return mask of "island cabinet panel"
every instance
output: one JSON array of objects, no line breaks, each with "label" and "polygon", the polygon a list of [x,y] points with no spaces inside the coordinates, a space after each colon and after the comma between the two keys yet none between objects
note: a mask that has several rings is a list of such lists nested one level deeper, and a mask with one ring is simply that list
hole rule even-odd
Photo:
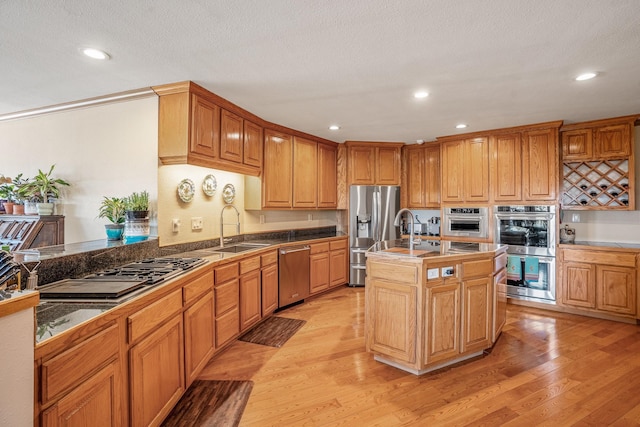
[{"label": "island cabinet panel", "polygon": [[427,287],[426,302],[427,303],[425,320],[426,322],[425,329],[427,333],[426,347],[424,351],[425,359],[423,364],[430,364],[455,357],[460,353],[460,323],[461,319],[460,294],[460,287],[459,283],[451,283]]},{"label": "island cabinet panel", "polygon": [[166,417],[185,391],[183,331],[183,318],[181,314],[172,318],[130,349],[129,355],[130,373],[130,396],[131,426],[139,426],[158,425]]},{"label": "island cabinet panel", "polygon": [[292,208],[292,185],[293,181],[292,168],[293,151],[292,136],[266,129],[265,133],[264,154],[263,175],[262,190],[263,194],[262,201],[263,208]]},{"label": "island cabinet panel", "polygon": [[293,183],[293,208],[317,208],[318,186],[318,144],[314,141],[298,137],[294,137],[293,144],[293,169],[295,176]]},{"label": "island cabinet panel", "polygon": [[528,131],[523,133],[523,198],[527,201],[556,201],[558,192],[558,174],[559,164],[557,148],[558,134],[558,128],[551,128]]},{"label": "island cabinet panel", "polygon": [[371,284],[370,294],[368,300],[371,309],[376,315],[372,318],[370,349],[377,352],[411,364],[416,362],[416,333],[417,311],[417,286],[400,285],[380,280],[374,280]]},{"label": "island cabinet panel", "polygon": [[337,208],[338,199],[337,192],[337,147],[333,145],[318,143],[318,179],[318,199],[317,204],[318,208]]},{"label": "island cabinet panel", "polygon": [[495,272],[493,280],[493,326],[492,343],[495,343],[503,328],[506,323],[507,307],[507,281],[506,272],[507,256],[505,252],[494,258],[495,266]]},{"label": "island cabinet panel", "polygon": [[211,288],[208,293],[204,294],[198,301],[184,311],[185,356],[186,388],[192,383],[214,353],[215,347],[215,319],[213,293]]},{"label": "island cabinet panel", "polygon": [[493,194],[493,200],[499,202],[522,201],[522,146],[520,133],[509,134],[493,136],[490,139],[490,149],[494,159],[491,163],[491,178]]},{"label": "island cabinet panel", "polygon": [[481,278],[463,282],[462,287],[463,297],[465,301],[463,311],[461,352],[471,352],[483,350],[491,346],[492,304],[493,297],[492,292],[492,280],[488,278]]},{"label": "island cabinet panel", "polygon": [[127,425],[128,421],[121,405],[122,394],[122,382],[119,362],[116,360],[104,367],[41,414],[41,426],[46,427],[85,426],[98,426],[111,427]]}]

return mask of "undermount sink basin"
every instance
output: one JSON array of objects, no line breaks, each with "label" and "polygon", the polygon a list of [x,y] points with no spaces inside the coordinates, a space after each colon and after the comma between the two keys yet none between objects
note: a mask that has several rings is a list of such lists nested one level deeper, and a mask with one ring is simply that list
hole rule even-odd
[{"label": "undermount sink basin", "polygon": [[237,253],[269,246],[269,244],[263,244],[254,243],[250,244],[239,244],[231,246],[214,249],[211,250],[215,252]]}]

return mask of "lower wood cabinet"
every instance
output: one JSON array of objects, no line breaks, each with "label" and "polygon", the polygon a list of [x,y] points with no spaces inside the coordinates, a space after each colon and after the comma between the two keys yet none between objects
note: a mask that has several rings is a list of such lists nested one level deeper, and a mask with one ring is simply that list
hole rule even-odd
[{"label": "lower wood cabinet", "polygon": [[330,286],[333,287],[342,285],[348,282],[348,262],[347,239],[335,241],[330,242]]},{"label": "lower wood cabinet", "polygon": [[257,269],[240,277],[239,285],[240,287],[240,330],[241,332],[247,329],[261,319],[261,287],[260,285],[261,273],[259,269]]},{"label": "lower wood cabinet", "polygon": [[195,303],[184,311],[185,356],[185,362],[186,384],[187,387],[192,383],[214,353],[215,347],[215,328],[214,330],[215,318],[213,292],[211,289]]},{"label": "lower wood cabinet", "polygon": [[459,283],[451,283],[427,288],[426,327],[427,339],[425,342],[425,364],[437,362],[441,360],[445,360],[457,356],[460,352],[460,314],[461,310],[460,303],[460,287]]},{"label": "lower wood cabinet", "polygon": [[130,349],[129,357],[130,373],[130,394],[131,426],[138,426],[159,425],[177,402],[185,391],[183,329],[183,322],[182,313],[175,316]]},{"label": "lower wood cabinet", "polygon": [[311,244],[310,257],[310,277],[309,286],[311,295],[324,291],[332,287],[343,285],[348,282],[348,262],[347,239],[333,240],[335,241]]},{"label": "lower wood cabinet", "polygon": [[638,254],[634,252],[615,251],[606,249],[601,250],[569,249],[561,249],[561,267],[562,305],[585,310],[585,314],[592,313],[603,313],[617,316],[630,317],[638,317],[637,303],[638,281],[637,283]]},{"label": "lower wood cabinet", "polygon": [[278,306],[278,266],[277,263],[264,267],[261,272],[261,293],[262,315],[264,317],[274,312]]},{"label": "lower wood cabinet", "polygon": [[485,277],[476,279],[464,281],[462,284],[463,297],[465,302],[463,306],[461,352],[469,352],[480,351],[490,347],[491,343],[492,310],[492,279]]}]

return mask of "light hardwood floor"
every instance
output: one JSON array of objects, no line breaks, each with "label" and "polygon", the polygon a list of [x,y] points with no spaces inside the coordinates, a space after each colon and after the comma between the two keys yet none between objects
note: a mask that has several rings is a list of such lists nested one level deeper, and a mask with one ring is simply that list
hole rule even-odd
[{"label": "light hardwood floor", "polygon": [[374,361],[372,355],[364,352],[364,289],[345,287],[276,314],[280,316],[306,320],[306,324],[280,349],[238,341],[208,364],[199,379],[253,380],[254,387],[241,421],[241,426],[608,426],[640,426],[640,326],[508,305],[507,325],[491,353],[472,361],[419,377]]}]

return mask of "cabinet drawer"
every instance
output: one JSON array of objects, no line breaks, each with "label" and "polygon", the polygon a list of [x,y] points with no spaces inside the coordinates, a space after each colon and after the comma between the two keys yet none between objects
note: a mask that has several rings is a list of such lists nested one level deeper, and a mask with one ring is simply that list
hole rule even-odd
[{"label": "cabinet drawer", "polygon": [[85,341],[69,349],[48,361],[42,363],[42,403],[45,404],[77,385],[82,380],[101,367],[108,360],[115,357],[118,352],[118,326],[114,325],[96,334]]},{"label": "cabinet drawer", "polygon": [[373,278],[378,278],[392,281],[396,283],[417,284],[418,278],[418,266],[414,265],[401,265],[397,263],[368,262],[367,273]]},{"label": "cabinet drawer", "polygon": [[237,277],[238,275],[238,262],[227,264],[223,266],[218,267],[214,269],[215,273],[215,285],[220,284],[228,281]]},{"label": "cabinet drawer", "polygon": [[263,267],[276,263],[278,255],[276,250],[274,250],[262,255],[261,256],[261,266]]},{"label": "cabinet drawer", "polygon": [[319,243],[311,244],[310,247],[310,254],[314,254],[324,252],[328,252],[329,250],[329,242],[325,242],[327,243]]},{"label": "cabinet drawer", "polygon": [[261,260],[259,256],[256,256],[240,261],[240,275],[242,275],[255,270],[259,269],[260,267]]},{"label": "cabinet drawer", "polygon": [[181,311],[182,307],[182,290],[179,289],[166,296],[128,317],[128,331],[129,343],[132,343],[152,330],[157,329],[157,327],[167,319]]},{"label": "cabinet drawer", "polygon": [[237,308],[230,311],[224,315],[216,319],[215,324],[216,348],[220,347],[228,342],[239,334],[240,330],[239,321],[240,323],[239,311]]},{"label": "cabinet drawer", "polygon": [[215,314],[217,318],[231,309],[237,308],[239,301],[239,280],[236,279],[214,288],[215,302]]},{"label": "cabinet drawer", "polygon": [[340,249],[346,249],[347,247],[347,240],[337,240],[339,241],[334,241],[330,242],[330,250],[332,251]]},{"label": "cabinet drawer", "polygon": [[490,275],[493,273],[494,264],[492,259],[488,259],[484,260],[472,261],[463,262],[463,266],[462,277],[463,280],[474,277],[478,277]]},{"label": "cabinet drawer", "polygon": [[192,282],[187,285],[183,286],[183,300],[185,305],[189,304],[202,294],[207,291],[211,291],[213,286],[213,270],[211,270],[195,278]]},{"label": "cabinet drawer", "polygon": [[563,261],[567,262],[571,261],[584,263],[610,265],[630,267],[635,267],[635,263],[636,253],[592,251],[571,250],[563,250]]},{"label": "cabinet drawer", "polygon": [[498,271],[504,268],[506,268],[507,260],[507,255],[508,254],[504,253],[494,258],[494,271]]}]

